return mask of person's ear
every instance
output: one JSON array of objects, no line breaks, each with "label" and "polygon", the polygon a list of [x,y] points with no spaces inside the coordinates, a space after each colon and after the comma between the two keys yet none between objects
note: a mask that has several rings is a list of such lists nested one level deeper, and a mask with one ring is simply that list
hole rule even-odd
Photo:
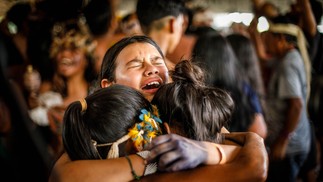
[{"label": "person's ear", "polygon": [[101,88],[105,88],[110,86],[114,84],[114,83],[109,81],[106,79],[102,79],[101,82]]},{"label": "person's ear", "polygon": [[170,128],[168,124],[168,123],[163,122],[163,124],[168,135],[169,133],[170,135],[171,131]]},{"label": "person's ear", "polygon": [[175,20],[176,19],[173,18],[169,19],[168,24],[169,22],[169,29],[170,33],[174,33],[175,25]]}]

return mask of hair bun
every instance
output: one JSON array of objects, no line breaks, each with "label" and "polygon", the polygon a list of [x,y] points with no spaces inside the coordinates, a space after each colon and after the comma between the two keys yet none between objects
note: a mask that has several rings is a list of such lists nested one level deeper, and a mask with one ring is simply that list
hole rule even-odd
[{"label": "hair bun", "polygon": [[174,82],[185,82],[198,85],[200,86],[204,86],[205,84],[205,75],[201,67],[188,60],[183,60],[177,64],[176,65],[174,70],[170,72],[171,77]]}]

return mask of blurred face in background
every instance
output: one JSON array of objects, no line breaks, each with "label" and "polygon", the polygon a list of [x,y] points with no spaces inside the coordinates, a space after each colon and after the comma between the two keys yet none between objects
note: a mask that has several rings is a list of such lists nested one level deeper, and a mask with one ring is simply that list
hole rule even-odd
[{"label": "blurred face in background", "polygon": [[87,62],[85,54],[82,50],[78,49],[62,49],[57,55],[55,60],[56,62],[57,73],[62,76],[66,77],[70,77],[81,74],[83,75],[87,66]]}]

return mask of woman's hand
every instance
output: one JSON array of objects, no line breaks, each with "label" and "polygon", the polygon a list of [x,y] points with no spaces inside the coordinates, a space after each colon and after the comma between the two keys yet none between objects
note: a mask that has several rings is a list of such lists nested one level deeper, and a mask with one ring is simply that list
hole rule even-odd
[{"label": "woman's hand", "polygon": [[168,172],[189,169],[193,168],[203,163],[207,160],[208,152],[204,143],[202,142],[191,140],[175,134],[168,134],[166,135],[162,135],[157,137],[153,139],[151,143],[147,149],[151,151],[150,157],[149,155],[146,161],[150,162],[156,160],[157,160],[158,164],[158,169],[161,171],[166,171]]}]

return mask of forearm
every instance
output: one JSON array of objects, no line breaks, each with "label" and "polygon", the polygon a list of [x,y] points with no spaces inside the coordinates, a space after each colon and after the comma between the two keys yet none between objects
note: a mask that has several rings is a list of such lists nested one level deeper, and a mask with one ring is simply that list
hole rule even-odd
[{"label": "forearm", "polygon": [[[233,181],[246,181],[250,182],[255,181],[259,182],[260,181],[265,181],[267,172],[267,167],[265,162],[261,164],[253,162],[247,163],[234,162],[226,164],[220,165],[216,165],[200,166],[194,169],[176,172],[168,173],[158,173],[144,177],[141,181],[145,182],[156,181],[156,182],[161,181],[172,181],[176,180],[176,182],[197,181],[203,182],[204,181],[230,182]],[[233,175],[228,177],[228,174]]]},{"label": "forearm", "polygon": [[283,129],[282,130],[281,136],[284,138],[288,138],[291,133],[294,132],[299,122],[301,110],[302,108],[303,107],[301,102],[300,99],[296,98],[294,99],[290,99],[288,100],[289,106],[288,110],[285,124]]},{"label": "forearm", "polygon": [[[80,181],[94,182],[103,181],[130,181],[135,178],[133,178],[129,164],[124,157],[115,159],[103,160],[86,160],[72,161],[68,158],[67,154],[63,154],[55,164],[52,170],[50,175],[49,182],[60,182],[69,181],[67,182]],[[143,174],[145,166],[141,157],[135,155],[131,155],[130,158],[135,172],[139,175]]]},{"label": "forearm", "polygon": [[[167,173],[161,173],[150,175],[145,177],[140,181],[172,181],[176,180],[177,182],[186,181],[211,181],[215,180],[220,182],[231,181],[265,181],[267,176],[268,166],[268,157],[263,140],[260,136],[254,133],[245,132],[243,133],[235,133],[225,134],[226,138],[230,140],[243,145],[239,152],[232,162],[226,164],[220,165],[205,165],[189,170]],[[232,177],[228,176],[229,173]]]},{"label": "forearm", "polygon": [[[161,182],[168,181],[184,182],[191,181],[201,181],[199,182],[208,181],[212,181],[216,180],[217,182],[221,182],[232,181],[233,179],[233,178],[228,177],[228,174],[232,174],[232,170],[237,171],[242,170],[237,168],[239,166],[236,166],[227,164],[225,165],[201,166],[194,169],[176,172],[166,173],[158,173],[144,177],[141,181],[145,182],[156,181],[156,182],[161,181]],[[234,180],[236,179],[236,175],[241,176],[241,175],[234,172],[234,176]],[[240,179],[240,177],[237,178]]]},{"label": "forearm", "polygon": [[209,142],[204,142],[205,145],[208,152],[207,160],[203,163],[206,165],[211,165],[228,163],[234,160],[234,159],[240,151],[241,147],[237,145],[225,145],[217,144]]},{"label": "forearm", "polygon": [[301,6],[303,7],[302,16],[303,30],[307,32],[307,34],[311,36],[312,37],[314,37],[317,31],[317,23],[314,16],[311,5],[309,1],[310,0],[300,0]]},{"label": "forearm", "polygon": [[253,43],[255,47],[256,53],[260,61],[265,61],[269,59],[269,58],[267,54],[265,45],[261,36],[261,34],[258,30],[257,25],[258,27],[258,18],[260,17],[254,17],[254,18],[250,24],[248,29],[249,35],[250,33],[250,38]]}]

